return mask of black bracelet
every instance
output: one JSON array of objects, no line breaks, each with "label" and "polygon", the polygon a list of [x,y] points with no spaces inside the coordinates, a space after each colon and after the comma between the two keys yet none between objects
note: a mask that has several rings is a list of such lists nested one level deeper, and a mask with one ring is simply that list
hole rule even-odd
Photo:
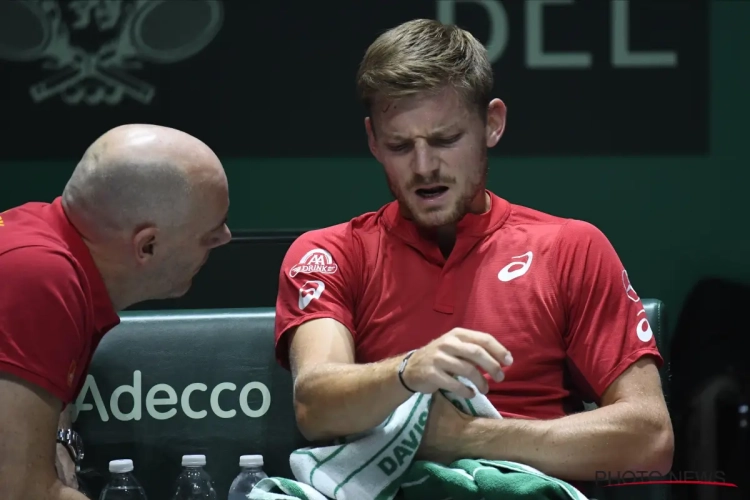
[{"label": "black bracelet", "polygon": [[398,371],[398,377],[401,383],[405,389],[412,393],[416,392],[407,386],[403,378],[403,373],[406,367],[409,358],[413,355],[416,350],[412,350],[405,356],[400,365]]}]

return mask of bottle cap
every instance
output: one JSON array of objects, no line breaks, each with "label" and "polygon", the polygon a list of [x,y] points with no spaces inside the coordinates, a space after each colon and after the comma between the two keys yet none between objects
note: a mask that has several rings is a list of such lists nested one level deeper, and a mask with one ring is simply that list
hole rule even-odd
[{"label": "bottle cap", "polygon": [[242,455],[239,462],[240,467],[260,467],[264,465],[263,456],[261,455]]},{"label": "bottle cap", "polygon": [[185,467],[197,467],[195,466],[201,467],[206,465],[206,455],[183,455],[182,460],[182,466]]},{"label": "bottle cap", "polygon": [[133,471],[134,468],[132,460],[128,459],[122,459],[118,460],[113,460],[109,462],[109,471],[112,473],[125,473]]}]

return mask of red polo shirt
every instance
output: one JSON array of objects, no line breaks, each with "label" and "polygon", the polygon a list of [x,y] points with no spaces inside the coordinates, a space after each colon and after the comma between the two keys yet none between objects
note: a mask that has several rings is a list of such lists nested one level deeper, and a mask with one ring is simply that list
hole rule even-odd
[{"label": "red polo shirt", "polygon": [[512,352],[515,361],[500,384],[490,380],[489,399],[503,416],[522,418],[557,418],[580,408],[580,400],[599,402],[602,393],[623,371],[642,356],[653,355],[660,367],[662,362],[643,307],[613,247],[600,231],[586,222],[560,218],[512,204],[491,194],[491,209],[482,215],[467,214],[458,225],[456,245],[447,260],[435,245],[420,237],[414,225],[400,216],[397,202],[390,203],[375,213],[367,213],[347,223],[309,232],[297,239],[289,249],[282,266],[276,312],[276,350],[279,363],[288,368],[287,331],[315,318],[333,318],[347,327],[354,337],[357,363],[375,362],[421,347],[457,326],[491,334]]},{"label": "red polo shirt", "polygon": [[46,390],[66,404],[73,401],[83,384],[92,355],[103,335],[119,323],[119,317],[113,307],[101,276],[84,242],[63,211],[61,199],[57,198],[53,203],[29,203],[0,213],[0,370],[17,376]]}]

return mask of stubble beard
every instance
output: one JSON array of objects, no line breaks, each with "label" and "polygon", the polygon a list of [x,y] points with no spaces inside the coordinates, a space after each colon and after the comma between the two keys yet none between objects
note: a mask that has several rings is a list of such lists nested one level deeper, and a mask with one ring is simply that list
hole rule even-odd
[{"label": "stubble beard", "polygon": [[[408,216],[417,227],[425,229],[433,229],[458,223],[466,214],[470,212],[472,203],[480,193],[484,191],[488,174],[488,159],[486,153],[482,159],[483,167],[478,178],[474,180],[470,180],[464,191],[449,209],[441,207],[434,210],[421,212],[413,207],[404,194],[411,189],[398,190],[386,173],[387,184],[393,198],[398,201],[399,205],[405,208]],[[439,178],[427,182],[412,180],[408,186],[441,182]],[[454,183],[451,188],[456,188]]]}]

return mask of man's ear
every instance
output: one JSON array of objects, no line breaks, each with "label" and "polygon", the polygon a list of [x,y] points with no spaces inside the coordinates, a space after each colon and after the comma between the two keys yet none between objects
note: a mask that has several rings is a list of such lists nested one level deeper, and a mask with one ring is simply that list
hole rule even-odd
[{"label": "man's ear", "polygon": [[489,148],[494,147],[499,141],[505,131],[507,111],[505,104],[499,99],[493,99],[490,103],[487,110],[486,131],[486,143]]},{"label": "man's ear", "polygon": [[154,256],[156,249],[158,233],[159,233],[158,228],[151,226],[149,226],[136,231],[133,237],[133,250],[136,261],[140,264],[144,264]]}]

